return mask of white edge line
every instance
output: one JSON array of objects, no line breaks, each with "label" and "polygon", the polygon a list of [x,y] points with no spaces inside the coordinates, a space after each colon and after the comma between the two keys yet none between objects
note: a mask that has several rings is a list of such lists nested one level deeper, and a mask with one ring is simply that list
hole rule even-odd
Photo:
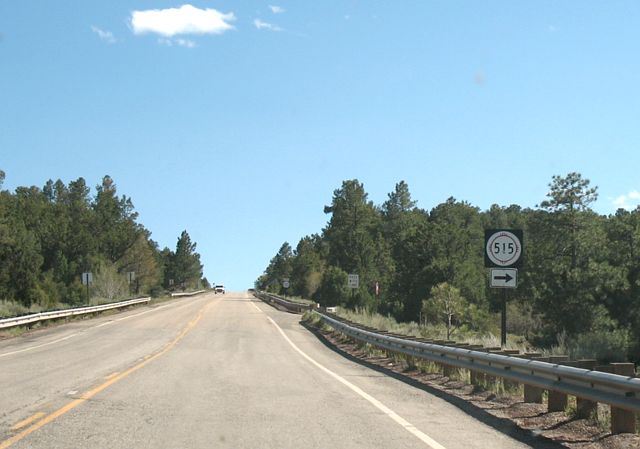
[{"label": "white edge line", "polygon": [[262,312],[262,310],[253,302],[251,302],[252,306],[258,310],[260,312]]},{"label": "white edge line", "polygon": [[[267,317],[291,347],[311,363],[356,393],[369,402],[402,427],[427,445],[433,449],[446,449],[445,447],[418,429],[412,424],[403,418],[391,409],[375,398],[339,375],[320,364],[304,352],[293,343],[276,322],[272,318],[267,315]],[[252,303],[257,308],[260,310],[256,305]]]}]

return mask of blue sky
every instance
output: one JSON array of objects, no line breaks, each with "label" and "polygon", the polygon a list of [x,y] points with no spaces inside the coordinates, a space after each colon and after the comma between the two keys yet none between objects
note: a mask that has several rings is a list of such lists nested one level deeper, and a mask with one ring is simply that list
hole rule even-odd
[{"label": "blue sky", "polygon": [[295,246],[301,236],[320,231],[327,221],[323,208],[344,179],[359,178],[375,203],[382,203],[397,181],[406,180],[419,206],[428,210],[452,195],[485,209],[492,204],[533,206],[543,200],[552,175],[578,171],[599,187],[598,213],[613,213],[618,206],[634,207],[640,200],[640,2],[634,1],[296,1],[155,1],[65,2],[3,0],[0,4],[0,168],[7,173],[5,188],[43,184],[49,177],[67,182],[81,176],[95,186],[106,173],[115,179],[119,192],[132,197],[141,220],[161,246],[173,246],[184,228],[198,244],[208,278],[232,289],[249,288],[285,239]]}]

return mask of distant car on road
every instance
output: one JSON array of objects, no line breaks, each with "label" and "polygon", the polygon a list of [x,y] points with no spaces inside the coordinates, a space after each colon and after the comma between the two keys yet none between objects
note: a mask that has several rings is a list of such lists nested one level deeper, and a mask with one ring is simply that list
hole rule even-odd
[{"label": "distant car on road", "polygon": [[225,293],[225,289],[223,285],[216,285],[214,288],[214,292],[215,294],[220,293],[224,294]]}]

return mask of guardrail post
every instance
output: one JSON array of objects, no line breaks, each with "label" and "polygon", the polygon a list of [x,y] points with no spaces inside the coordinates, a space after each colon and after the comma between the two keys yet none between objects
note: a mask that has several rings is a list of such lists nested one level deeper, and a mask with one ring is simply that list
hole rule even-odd
[{"label": "guardrail post", "polygon": [[[484,378],[485,384],[485,386],[488,390],[492,385],[495,387],[497,383],[497,378],[494,376],[487,374],[485,374],[485,380]],[[486,348],[486,352],[496,354],[500,354],[502,350],[503,349],[499,346],[495,347],[490,347]]]},{"label": "guardrail post", "polygon": [[[541,404],[543,401],[543,389],[533,386],[525,384],[524,387],[524,403],[536,403]],[[537,361],[548,361],[546,357],[542,357],[542,353],[525,353],[525,357]]]},{"label": "guardrail post", "polygon": [[[453,376],[459,370],[457,367],[450,365],[446,364],[442,364],[443,370],[443,375],[449,379],[450,381]],[[446,340],[445,345],[454,345],[457,347],[464,347],[468,346],[468,344],[458,343],[456,343],[452,341],[447,341]]]},{"label": "guardrail post", "polygon": [[[470,372],[470,384],[475,387],[479,387],[485,382],[485,378],[484,373],[471,369]],[[470,345],[469,349],[480,352],[487,352],[485,348],[481,345]]]},{"label": "guardrail post", "polygon": [[[576,418],[589,418],[594,416],[597,411],[597,402],[591,401],[580,397],[576,397]],[[582,359],[580,360],[567,362],[566,365],[589,370],[594,370],[597,363],[595,359]]]},{"label": "guardrail post", "polygon": [[[512,389],[516,389],[519,387],[519,383],[503,378],[503,386],[505,390],[509,389],[514,390]],[[517,356],[521,353],[520,352],[519,350],[507,350],[502,350],[502,354],[512,356]]]},{"label": "guardrail post", "polygon": [[[568,403],[568,399],[567,394],[558,392],[557,391],[549,390],[548,395],[548,412],[564,411],[566,408]],[[569,360],[568,356],[562,355],[557,356],[550,356],[548,360],[551,363],[560,364]]]},{"label": "guardrail post", "polygon": [[[629,411],[611,406],[611,430],[612,434],[627,433],[636,433],[636,417],[634,412]],[[635,377],[635,368],[633,363],[612,363],[613,373],[616,374],[631,377]]]}]

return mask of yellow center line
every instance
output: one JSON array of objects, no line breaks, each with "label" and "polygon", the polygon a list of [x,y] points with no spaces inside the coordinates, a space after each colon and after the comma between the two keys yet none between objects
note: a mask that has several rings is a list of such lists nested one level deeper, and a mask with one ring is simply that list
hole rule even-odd
[{"label": "yellow center line", "polygon": [[35,421],[40,418],[44,416],[46,414],[43,412],[38,412],[33,415],[15,424],[11,429],[15,431],[20,429]]},{"label": "yellow center line", "polygon": [[119,372],[115,372],[105,377],[105,380],[108,380],[114,377],[118,374],[119,374]]},{"label": "yellow center line", "polygon": [[[176,338],[167,344],[158,352],[145,359],[145,360],[121,373],[116,373],[105,382],[82,394],[79,398],[72,401],[33,424],[19,433],[0,443],[0,449],[6,449],[46,425],[52,422],[63,415],[82,404],[110,386],[127,377],[140,369],[149,363],[165,354],[170,350],[196,326],[202,317],[206,309],[213,304],[216,305],[220,302],[217,301],[213,303],[208,303],[202,307],[196,317],[190,321]],[[35,418],[26,425],[42,416]]]}]

